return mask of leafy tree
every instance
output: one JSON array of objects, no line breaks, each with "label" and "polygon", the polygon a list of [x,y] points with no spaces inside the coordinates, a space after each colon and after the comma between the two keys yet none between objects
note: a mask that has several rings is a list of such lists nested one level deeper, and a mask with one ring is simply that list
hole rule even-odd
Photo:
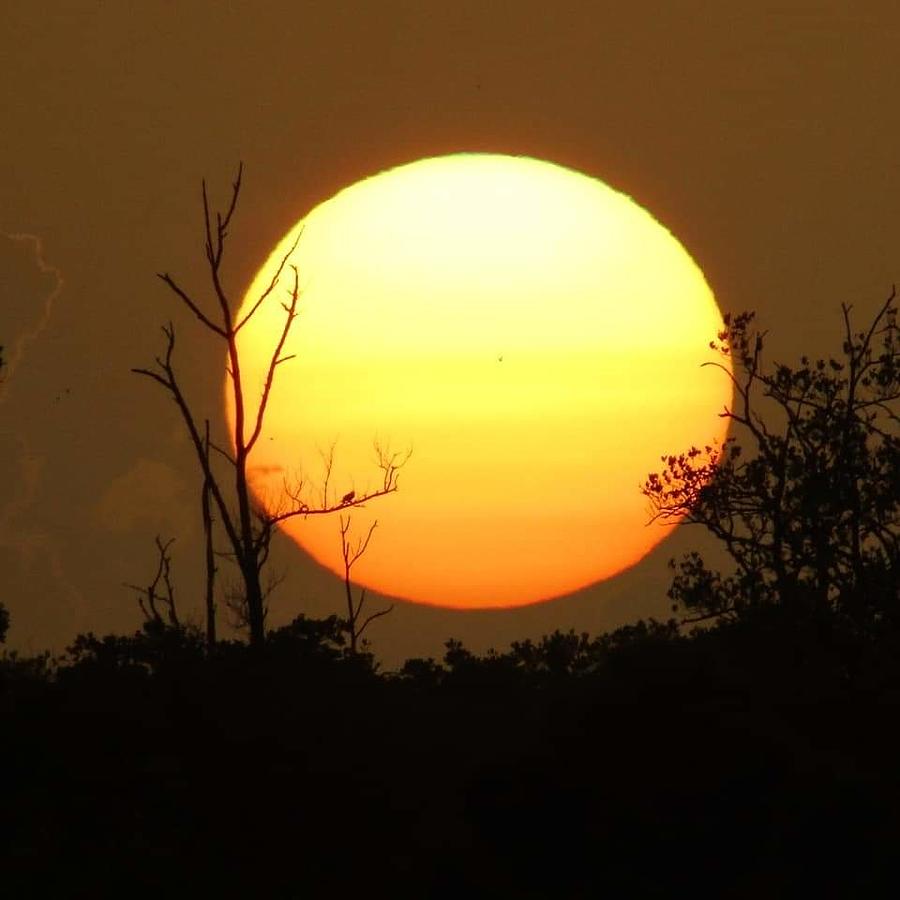
[{"label": "leafy tree", "polygon": [[669,595],[692,622],[711,618],[740,619],[760,609],[776,608],[804,619],[831,615],[861,634],[899,622],[897,603],[900,574],[898,536],[900,521],[900,340],[898,336],[896,295],[893,291],[863,331],[853,329],[850,306],[843,306],[843,338],[840,353],[825,359],[800,358],[799,365],[767,364],[763,354],[765,333],[755,330],[753,313],[727,316],[717,342],[710,343],[732,364],[714,363],[732,380],[736,401],[720,415],[731,420],[735,433],[722,444],[663,457],[664,470],[650,475],[643,486],[655,519],[701,525],[722,542],[734,565],[727,573],[709,567],[699,553],[689,553],[678,563],[670,562],[675,573]]},{"label": "leafy tree", "polygon": [[516,665],[526,673],[553,678],[559,678],[586,674],[595,670],[602,658],[602,645],[600,639],[592,639],[588,633],[577,633],[572,630],[566,633],[556,630],[548,635],[543,635],[537,643],[529,639],[512,642],[510,654]]},{"label": "leafy tree", "polygon": [[558,629],[534,642],[530,639],[512,642],[509,656],[522,671],[539,677],[559,680],[595,675],[606,671],[611,660],[636,652],[658,652],[660,647],[681,640],[676,621],[661,622],[651,619],[638,621],[592,638],[588,633],[564,632]]},{"label": "leafy tree", "polygon": [[[233,559],[240,572],[245,617],[251,644],[261,646],[265,639],[266,595],[261,574],[269,555],[269,547],[275,524],[292,517],[324,514],[357,506],[396,490],[398,473],[407,456],[377,448],[383,478],[381,487],[368,493],[345,493],[339,502],[330,501],[327,487],[330,470],[329,457],[321,505],[304,500],[300,487],[289,492],[290,506],[272,512],[254,501],[248,481],[250,455],[262,435],[268,403],[278,367],[293,358],[283,350],[297,314],[300,277],[291,259],[300,239],[300,235],[280,263],[273,278],[245,314],[240,315],[224,284],[222,268],[226,241],[241,189],[242,171],[240,167],[225,212],[211,211],[205,180],[202,185],[202,201],[205,227],[205,255],[217,312],[210,315],[168,272],[157,276],[205,328],[224,344],[228,361],[227,371],[234,412],[234,427],[229,435],[230,447],[222,447],[210,440],[209,419],[198,419],[178,380],[174,363],[176,332],[171,322],[162,328],[167,342],[164,354],[156,358],[154,368],[137,368],[132,371],[155,381],[167,391],[179,409],[199,463],[203,479],[203,520],[207,537],[207,640],[214,641],[212,579],[215,574],[211,541],[212,518],[211,509],[215,509]],[[240,332],[265,303],[280,302],[285,313],[281,330],[274,338],[261,395],[257,398],[247,397],[238,338]],[[284,277],[291,278],[287,302],[282,302],[275,292]],[[214,459],[225,467],[224,473],[213,464]]]},{"label": "leafy tree", "polygon": [[536,641],[529,638],[511,642],[510,649],[503,654],[491,648],[484,656],[478,656],[456,639],[446,641],[442,666],[433,659],[407,659],[397,674],[401,679],[424,686],[434,686],[452,680],[526,682],[536,686],[542,683],[559,683],[600,675],[607,672],[612,661],[621,661],[627,657],[659,654],[662,648],[682,642],[678,624],[674,619],[663,622],[651,619],[641,620],[595,637],[583,632],[555,630]]},{"label": "leafy tree", "polygon": [[188,663],[199,666],[204,658],[202,635],[194,628],[182,626],[175,627],[149,619],[133,635],[106,635],[100,638],[91,632],[79,634],[67,649],[65,672],[94,673],[107,676],[113,673],[147,677],[167,668],[176,669]]},{"label": "leafy tree", "polygon": [[292,666],[330,668],[347,658],[347,631],[345,622],[335,614],[323,619],[310,618],[301,614],[288,624],[269,632],[266,643],[268,660],[286,659]]}]

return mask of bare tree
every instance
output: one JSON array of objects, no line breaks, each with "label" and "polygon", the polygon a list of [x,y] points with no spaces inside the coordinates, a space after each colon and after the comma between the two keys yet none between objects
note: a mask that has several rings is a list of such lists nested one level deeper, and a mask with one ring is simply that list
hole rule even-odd
[{"label": "bare tree", "polygon": [[[352,543],[349,534],[351,526],[351,517],[341,515],[340,520],[340,529],[344,570],[344,582],[347,607],[347,620],[350,639],[350,649],[353,656],[358,653],[359,644],[366,629],[373,621],[390,613],[394,608],[392,604],[364,617],[363,612],[367,596],[365,587],[360,589],[358,600],[354,600],[351,576],[353,566],[365,554],[377,525],[377,520],[371,524],[365,535]],[[348,504],[352,499],[344,498]]]},{"label": "bare tree", "polygon": [[[329,502],[326,490],[321,504],[309,503],[302,482],[287,492],[285,506],[269,513],[253,500],[248,480],[248,459],[260,438],[277,368],[293,357],[284,353],[285,344],[298,313],[299,283],[297,268],[290,261],[300,239],[300,234],[281,260],[273,277],[242,317],[223,284],[222,267],[225,246],[241,187],[243,167],[239,167],[226,211],[212,212],[205,181],[201,182],[205,230],[205,253],[216,309],[211,315],[167,272],[157,276],[205,328],[225,345],[228,360],[227,372],[235,419],[230,432],[230,449],[207,439],[181,386],[173,363],[177,337],[171,321],[162,328],[167,346],[152,368],[138,368],[131,370],[162,385],[178,407],[201,468],[205,488],[226,537],[230,555],[239,569],[251,645],[260,645],[265,639],[265,599],[260,572],[266,561],[274,524],[292,517],[328,514],[337,510],[360,505],[396,490],[399,465],[396,456],[386,455],[379,460],[384,479],[379,489],[343,497],[340,502]],[[275,336],[262,388],[255,407],[246,393],[238,342],[240,332],[266,302],[278,302],[275,293],[284,275],[290,279],[286,302],[280,302],[285,316],[279,333]],[[223,476],[212,463],[213,454],[228,469]],[[211,588],[208,567],[207,602]]]}]

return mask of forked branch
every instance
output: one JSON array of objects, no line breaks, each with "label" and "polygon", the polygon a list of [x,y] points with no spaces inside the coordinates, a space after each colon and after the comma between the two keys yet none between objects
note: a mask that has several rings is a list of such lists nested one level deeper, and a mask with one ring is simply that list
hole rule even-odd
[{"label": "forked branch", "polygon": [[[147,623],[163,627],[167,620],[170,627],[179,628],[180,624],[177,612],[174,589],[171,579],[171,560],[169,549],[174,542],[174,538],[164,542],[158,534],[155,539],[158,555],[157,569],[149,585],[145,587],[127,583],[123,585],[136,592],[138,596],[138,603]],[[158,602],[164,606],[166,614],[165,620],[157,607]]]}]

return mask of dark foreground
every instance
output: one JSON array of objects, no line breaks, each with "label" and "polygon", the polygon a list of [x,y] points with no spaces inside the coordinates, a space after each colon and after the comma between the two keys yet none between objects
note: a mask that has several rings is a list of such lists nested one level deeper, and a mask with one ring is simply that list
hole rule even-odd
[{"label": "dark foreground", "polygon": [[35,661],[0,662],[1,783],[0,892],[5,897],[130,897],[159,896],[522,898],[715,896],[737,898],[894,896],[900,850],[900,653],[893,639],[862,647],[827,624],[802,631],[764,620],[685,639],[665,625],[637,626],[594,640],[559,634],[504,654],[478,658],[451,642],[443,665],[414,660],[398,675],[380,675],[366,658],[346,658],[333,623],[299,622],[272,635],[264,654],[229,644],[207,659],[195,637],[171,632],[97,641],[86,638],[54,674]]}]

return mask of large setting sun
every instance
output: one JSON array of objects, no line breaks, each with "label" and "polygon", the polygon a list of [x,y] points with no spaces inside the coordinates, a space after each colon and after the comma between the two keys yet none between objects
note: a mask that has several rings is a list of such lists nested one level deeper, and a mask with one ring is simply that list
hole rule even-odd
[{"label": "large setting sun", "polygon": [[[300,234],[291,262],[300,274],[299,312],[283,354],[296,356],[278,368],[262,438],[253,453],[251,475],[256,496],[271,508],[281,503],[284,487],[303,477],[314,498],[322,499],[322,455],[335,446],[328,501],[380,485],[373,444],[411,453],[396,492],[352,511],[354,534],[379,521],[370,548],[354,570],[354,580],[381,593],[418,602],[461,608],[517,606],[559,596],[615,575],[644,557],[671,529],[647,525],[648,509],[638,487],[664,454],[723,438],[726,425],[718,414],[730,398],[728,379],[701,364],[712,358],[708,341],[722,325],[719,310],[701,271],[674,236],[630,198],[581,173],[533,158],[463,153],[407,164],[354,184],[312,210],[274,249],[246,293],[242,314],[251,308]],[[292,273],[287,272],[240,336],[248,398],[259,397],[269,356],[283,325]],[[321,564],[343,574],[338,516],[313,516],[286,520],[285,531]]]}]

